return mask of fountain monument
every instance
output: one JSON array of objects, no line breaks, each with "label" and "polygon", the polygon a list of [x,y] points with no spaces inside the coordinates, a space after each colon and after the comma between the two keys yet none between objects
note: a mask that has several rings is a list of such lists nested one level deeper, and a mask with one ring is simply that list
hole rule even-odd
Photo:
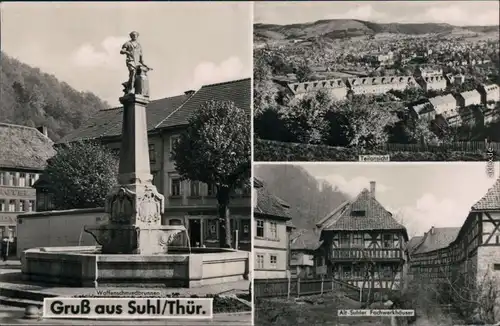
[{"label": "fountain monument", "polygon": [[107,223],[101,225],[85,227],[85,231],[91,234],[99,245],[95,247],[56,247],[34,248],[25,251],[21,259],[23,276],[25,280],[80,286],[90,286],[117,285],[122,286],[147,285],[177,287],[188,287],[239,280],[248,277],[249,269],[249,252],[218,248],[190,248],[188,243],[186,247],[172,249],[169,245],[177,234],[188,231],[184,226],[162,225],[162,215],[165,209],[164,197],[153,184],[150,170],[146,116],[146,111],[149,100],[149,83],[147,73],[152,70],[143,61],[142,49],[137,40],[139,33],[131,32],[129,41],[124,44],[120,53],[126,55],[126,63],[129,73],[129,80],[122,83],[124,94],[120,99],[123,107],[122,138],[117,185],[111,191],[105,199],[105,211],[108,215]]}]

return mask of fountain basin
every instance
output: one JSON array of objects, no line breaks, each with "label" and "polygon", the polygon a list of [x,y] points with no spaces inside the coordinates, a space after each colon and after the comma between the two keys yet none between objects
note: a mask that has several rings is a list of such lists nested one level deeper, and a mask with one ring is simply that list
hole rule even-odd
[{"label": "fountain basin", "polygon": [[139,287],[195,287],[213,284],[237,281],[248,278],[249,270],[249,252],[220,248],[192,248],[190,253],[188,248],[169,248],[169,253],[152,255],[108,254],[100,254],[100,247],[91,246],[89,247],[57,247],[35,248],[24,251],[21,258],[23,280],[28,281],[80,287],[106,287],[115,286],[124,287],[128,286]]}]

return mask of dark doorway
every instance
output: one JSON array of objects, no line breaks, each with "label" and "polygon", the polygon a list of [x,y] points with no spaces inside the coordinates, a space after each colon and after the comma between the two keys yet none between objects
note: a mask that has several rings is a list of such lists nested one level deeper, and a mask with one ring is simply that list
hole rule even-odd
[{"label": "dark doorway", "polygon": [[201,247],[201,220],[199,219],[190,219],[189,222],[189,231],[190,243],[191,247]]}]

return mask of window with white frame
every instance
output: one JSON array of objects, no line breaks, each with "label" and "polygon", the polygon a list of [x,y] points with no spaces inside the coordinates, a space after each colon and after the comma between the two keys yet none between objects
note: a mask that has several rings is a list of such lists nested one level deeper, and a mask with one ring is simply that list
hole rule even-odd
[{"label": "window with white frame", "polygon": [[26,173],[21,173],[19,174],[18,185],[20,187],[26,187]]},{"label": "window with white frame", "polygon": [[180,177],[172,177],[171,175],[170,180],[170,196],[174,196],[177,197],[182,195],[182,188],[181,190],[182,185],[182,181]]},{"label": "window with white frame", "polygon": [[277,223],[275,222],[270,222],[270,235],[273,240],[278,240],[278,236]]},{"label": "window with white frame", "polygon": [[264,267],[264,255],[262,254],[256,254],[255,265],[256,263],[256,269],[263,269]]},{"label": "window with white frame", "polygon": [[9,203],[9,210],[7,211],[11,212],[15,212],[16,210],[16,204],[15,200],[10,200]]},{"label": "window with white frame", "polygon": [[12,173],[6,172],[7,181],[7,185],[12,186],[14,186],[14,173]]},{"label": "window with white frame", "polygon": [[178,135],[174,135],[170,136],[170,151],[172,154],[172,150],[173,152],[175,146],[178,142],[180,139],[180,135],[176,134]]},{"label": "window with white frame", "polygon": [[7,183],[6,176],[6,172],[0,171],[0,185],[6,185]]},{"label": "window with white frame", "polygon": [[35,203],[35,201],[33,200],[29,200],[28,203],[28,211],[30,212],[34,211]]},{"label": "window with white frame", "polygon": [[22,200],[19,203],[20,209],[18,209],[22,212],[26,212],[27,210],[27,208],[26,201]]},{"label": "window with white frame", "polygon": [[276,269],[277,267],[277,256],[275,255],[270,255],[270,266],[272,269]]},{"label": "window with white frame", "polygon": [[264,232],[264,221],[262,220],[256,220],[256,236],[259,237],[263,238],[265,233]]},{"label": "window with white frame", "polygon": [[149,144],[148,147],[149,156],[150,164],[152,164],[156,163],[156,155],[155,144]]},{"label": "window with white frame", "polygon": [[0,212],[2,212],[6,211],[6,201],[4,199],[0,199]]}]

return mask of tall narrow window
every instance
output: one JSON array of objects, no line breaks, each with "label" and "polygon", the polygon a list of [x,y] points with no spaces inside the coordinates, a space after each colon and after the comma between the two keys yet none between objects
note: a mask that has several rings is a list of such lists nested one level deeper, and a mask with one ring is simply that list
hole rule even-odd
[{"label": "tall narrow window", "polygon": [[26,187],[26,173],[21,173],[19,174],[18,185],[20,187]]},{"label": "tall narrow window", "polygon": [[10,200],[9,203],[9,212],[15,212],[16,210],[16,205],[15,200]]},{"label": "tall narrow window", "polygon": [[261,238],[264,237],[264,221],[262,220],[256,220],[256,236]]},{"label": "tall narrow window", "polygon": [[4,199],[0,199],[0,212],[2,212],[6,211],[6,201]]},{"label": "tall narrow window", "polygon": [[270,222],[270,235],[272,239],[277,240],[279,240],[278,239],[277,222]]},{"label": "tall narrow window", "polygon": [[256,268],[259,269],[264,269],[264,255],[262,254],[256,254]]},{"label": "tall narrow window", "polygon": [[383,248],[392,248],[393,241],[392,240],[392,234],[386,234],[384,235],[383,236]]},{"label": "tall narrow window", "polygon": [[156,157],[155,144],[149,144],[148,147],[149,152],[149,156],[150,164],[152,164],[156,163]]},{"label": "tall narrow window", "polygon": [[170,194],[171,196],[176,197],[181,196],[181,179],[178,177],[171,177],[171,185]]}]

